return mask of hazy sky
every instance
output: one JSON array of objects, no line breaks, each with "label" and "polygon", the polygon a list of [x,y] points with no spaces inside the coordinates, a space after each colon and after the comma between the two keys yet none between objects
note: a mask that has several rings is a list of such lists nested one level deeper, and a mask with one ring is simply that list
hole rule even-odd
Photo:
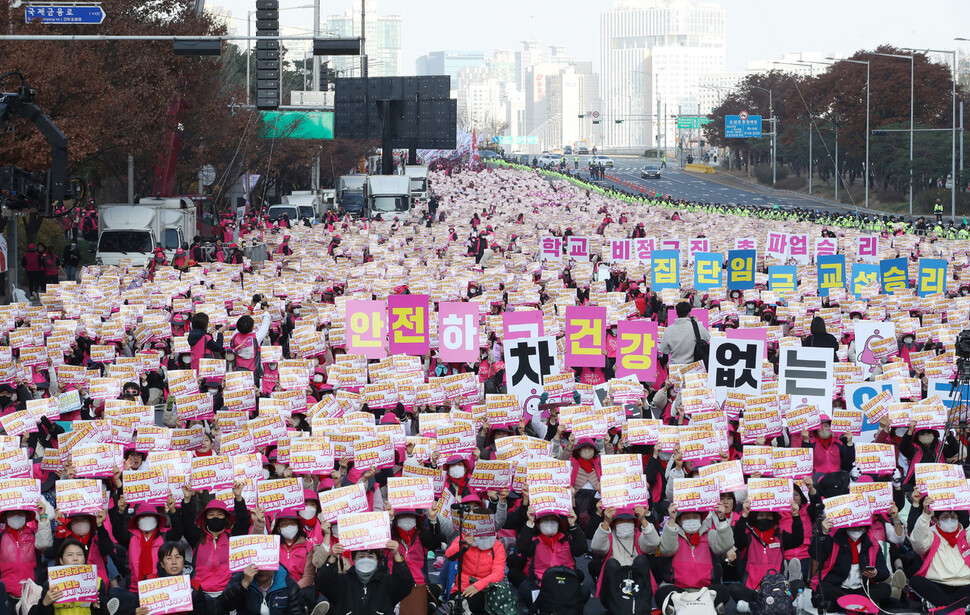
[{"label": "hazy sky", "polygon": [[[886,43],[909,47],[950,49],[957,46],[970,52],[970,43],[954,42],[954,37],[970,37],[970,0],[812,0],[718,0],[727,12],[727,70],[744,70],[749,59],[777,58],[786,53],[814,51],[850,54],[856,50]],[[384,0],[378,4],[378,12],[402,15],[404,74],[414,74],[415,59],[426,52],[447,49],[488,51],[498,48],[520,48],[520,40],[566,45],[570,54],[599,66],[599,10],[612,7],[611,1],[596,2],[588,0]],[[247,11],[255,9],[255,0],[208,0],[207,4],[224,7],[231,12],[239,34],[245,34]],[[312,28],[312,9],[283,10],[280,20],[285,27]],[[351,7],[351,0],[325,0],[322,4],[322,15],[342,13]],[[282,0],[281,8],[312,5],[313,0]]]}]

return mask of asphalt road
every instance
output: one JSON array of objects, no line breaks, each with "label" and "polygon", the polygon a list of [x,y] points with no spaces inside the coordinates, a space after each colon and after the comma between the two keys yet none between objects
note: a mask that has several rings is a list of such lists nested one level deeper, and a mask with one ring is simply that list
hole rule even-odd
[{"label": "asphalt road", "polygon": [[[640,179],[640,170],[645,162],[644,158],[631,158],[613,157],[615,165],[612,169],[608,168],[607,173],[628,182],[638,183],[642,186],[678,198],[702,202],[712,202],[724,204],[779,205],[783,207],[795,207],[835,212],[845,211],[852,208],[842,207],[819,200],[802,197],[783,192],[774,192],[769,189],[739,187],[722,183],[703,174],[691,173],[676,168],[676,163],[668,163],[668,167],[662,171],[661,179]],[[588,176],[585,167],[585,157],[580,158],[580,171],[583,176]],[[566,158],[572,163],[571,157]]]}]

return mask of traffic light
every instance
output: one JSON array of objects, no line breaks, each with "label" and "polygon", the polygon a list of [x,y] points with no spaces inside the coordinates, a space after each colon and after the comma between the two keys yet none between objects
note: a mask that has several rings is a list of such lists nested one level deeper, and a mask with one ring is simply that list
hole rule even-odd
[{"label": "traffic light", "polygon": [[[278,110],[280,93],[280,40],[256,40],[256,108],[262,110]],[[279,0],[256,0],[256,37],[279,37]]]},{"label": "traffic light", "polygon": [[329,62],[322,62],[320,69],[320,81],[321,91],[325,91],[329,89],[329,85],[335,81],[337,74],[335,69],[330,68]]},{"label": "traffic light", "polygon": [[614,123],[618,124],[622,124],[623,122],[623,120],[618,119],[614,121],[616,122]]}]

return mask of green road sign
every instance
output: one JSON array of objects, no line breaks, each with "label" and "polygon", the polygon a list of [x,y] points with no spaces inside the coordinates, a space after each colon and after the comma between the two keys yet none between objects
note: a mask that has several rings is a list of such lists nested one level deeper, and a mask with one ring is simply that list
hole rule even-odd
[{"label": "green road sign", "polygon": [[681,116],[677,118],[677,128],[684,130],[694,130],[702,128],[702,126],[711,122],[712,120],[705,116]]},{"label": "green road sign", "polygon": [[318,139],[334,139],[334,112],[304,111],[261,111],[263,122],[259,136],[263,138]]}]

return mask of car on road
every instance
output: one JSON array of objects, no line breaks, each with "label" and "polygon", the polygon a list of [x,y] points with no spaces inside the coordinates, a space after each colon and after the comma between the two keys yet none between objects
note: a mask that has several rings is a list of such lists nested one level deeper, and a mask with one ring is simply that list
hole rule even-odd
[{"label": "car on road", "polygon": [[577,150],[577,154],[580,155],[588,155],[589,151],[587,147],[579,147]]},{"label": "car on road", "polygon": [[543,166],[549,165],[558,166],[562,158],[562,154],[542,154],[538,159],[538,165]]},{"label": "car on road", "polygon": [[567,145],[568,146],[564,146],[563,150],[563,154],[566,155],[570,155],[574,152],[572,147]]},{"label": "car on road", "polygon": [[654,178],[660,179],[661,175],[661,168],[659,163],[647,163],[641,168],[640,175],[641,179]]},{"label": "car on road", "polygon": [[609,168],[611,168],[615,165],[613,159],[608,156],[602,155],[595,155],[590,158],[590,162],[599,164]]},{"label": "car on road", "polygon": [[501,155],[496,152],[492,150],[479,150],[479,156],[483,159],[502,159]]}]

